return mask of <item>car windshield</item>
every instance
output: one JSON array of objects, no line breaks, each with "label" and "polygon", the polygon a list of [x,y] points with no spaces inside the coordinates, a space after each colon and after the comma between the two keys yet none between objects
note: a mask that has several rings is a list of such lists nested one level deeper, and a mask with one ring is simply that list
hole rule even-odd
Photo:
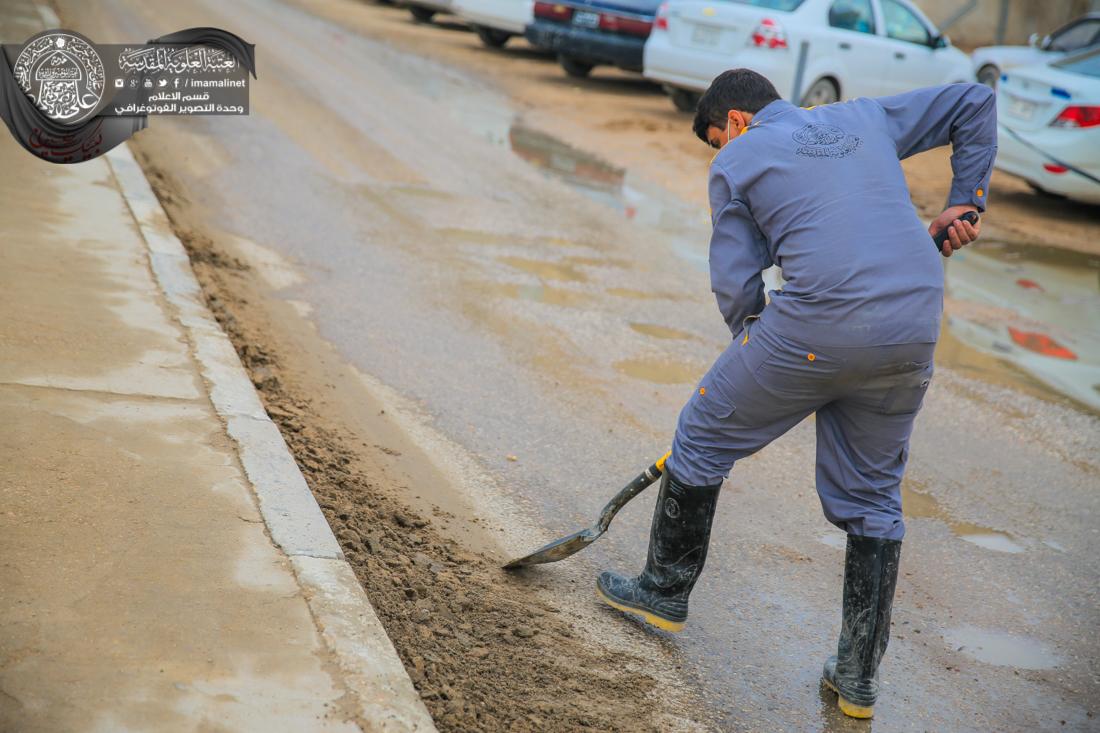
[{"label": "car windshield", "polygon": [[1070,57],[1057,62],[1053,65],[1063,70],[1084,75],[1089,77],[1100,78],[1100,46],[1096,46],[1090,51],[1084,54]]},{"label": "car windshield", "polygon": [[796,10],[799,6],[803,4],[804,0],[723,0],[729,2],[754,6],[774,10],[790,12]]}]

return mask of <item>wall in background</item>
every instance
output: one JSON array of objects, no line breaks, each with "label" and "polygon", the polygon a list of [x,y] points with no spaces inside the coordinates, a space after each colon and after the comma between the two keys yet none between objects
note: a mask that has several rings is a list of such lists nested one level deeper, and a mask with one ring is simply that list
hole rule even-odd
[{"label": "wall in background", "polygon": [[[946,31],[953,43],[965,50],[998,42],[998,32],[1002,33],[1005,44],[1025,44],[1031,33],[1045,34],[1075,17],[1091,10],[1100,10],[1100,0],[978,0],[976,7]],[[915,0],[916,4],[937,24],[941,24],[967,5],[969,0]]]}]

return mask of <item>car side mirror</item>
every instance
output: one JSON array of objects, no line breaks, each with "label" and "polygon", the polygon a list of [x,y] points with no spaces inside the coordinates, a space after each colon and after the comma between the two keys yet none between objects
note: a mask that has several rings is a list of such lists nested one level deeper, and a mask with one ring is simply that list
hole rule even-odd
[{"label": "car side mirror", "polygon": [[1039,48],[1040,40],[1040,35],[1037,33],[1032,33],[1029,37],[1028,42],[1028,46],[1035,48]]},{"label": "car side mirror", "polygon": [[946,48],[948,45],[948,38],[941,34],[935,34],[929,40],[929,45],[933,50],[937,49]]}]

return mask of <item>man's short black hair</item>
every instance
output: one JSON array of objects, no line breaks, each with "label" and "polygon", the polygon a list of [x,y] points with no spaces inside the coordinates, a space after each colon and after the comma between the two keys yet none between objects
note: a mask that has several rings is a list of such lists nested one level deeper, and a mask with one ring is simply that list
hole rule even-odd
[{"label": "man's short black hair", "polygon": [[704,142],[709,142],[707,135],[707,127],[714,126],[722,128],[726,127],[729,109],[755,114],[773,101],[780,99],[780,96],[772,83],[765,76],[743,67],[726,71],[717,76],[699,100],[693,125],[693,131]]}]

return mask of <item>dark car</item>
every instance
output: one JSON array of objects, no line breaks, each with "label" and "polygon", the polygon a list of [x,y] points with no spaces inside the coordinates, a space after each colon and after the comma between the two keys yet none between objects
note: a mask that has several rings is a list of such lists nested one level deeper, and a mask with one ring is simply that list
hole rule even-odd
[{"label": "dark car", "polygon": [[643,68],[643,49],[654,23],[657,10],[661,0],[569,0],[565,2],[544,2],[540,0],[534,3],[534,22],[526,27],[525,36],[533,45],[555,51],[563,68],[570,76],[585,77],[597,65],[613,65],[626,70],[641,72]]}]

